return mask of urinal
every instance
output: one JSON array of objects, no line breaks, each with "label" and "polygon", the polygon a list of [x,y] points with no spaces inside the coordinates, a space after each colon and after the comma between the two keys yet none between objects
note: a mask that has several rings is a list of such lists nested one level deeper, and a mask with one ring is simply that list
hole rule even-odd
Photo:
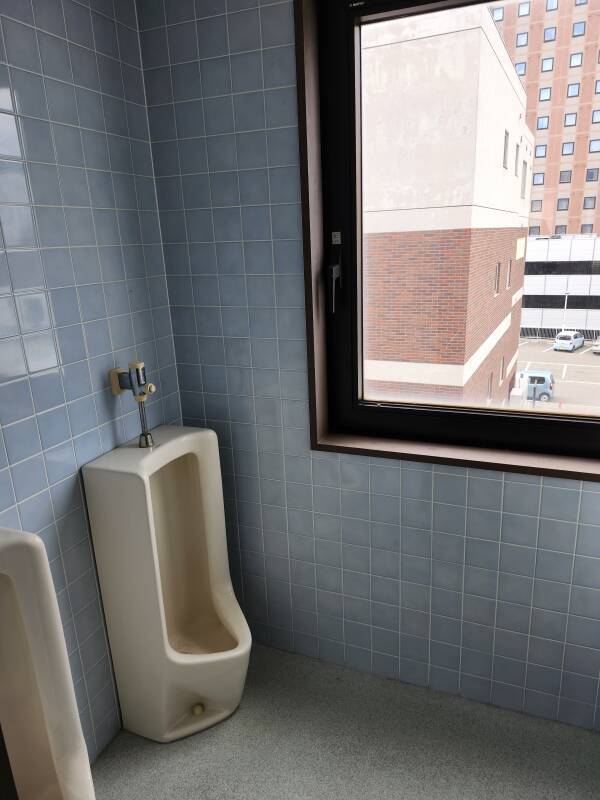
[{"label": "urinal", "polygon": [[213,430],[162,426],[152,432],[154,446],[142,450],[135,441],[103,455],[83,468],[88,510],[124,726],[127,730],[164,743],[199,731],[231,715],[241,700],[251,645],[250,631],[234,594],[228,569],[224,509],[217,437]]},{"label": "urinal", "polygon": [[88,756],[80,724],[59,611],[45,548],[37,535],[0,528],[0,724],[12,775],[12,783],[20,800],[94,800],[94,793]]}]

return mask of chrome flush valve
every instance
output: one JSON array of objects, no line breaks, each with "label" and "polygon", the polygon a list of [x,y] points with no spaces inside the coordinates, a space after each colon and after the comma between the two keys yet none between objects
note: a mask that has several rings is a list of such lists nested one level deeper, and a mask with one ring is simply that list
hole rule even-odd
[{"label": "chrome flush valve", "polygon": [[156,391],[156,386],[152,383],[147,382],[144,362],[133,362],[128,365],[128,370],[117,368],[110,370],[110,381],[112,394],[116,396],[127,390],[131,390],[139,408],[141,427],[141,431],[138,442],[140,448],[154,447],[153,438],[148,429],[145,405],[148,396]]}]

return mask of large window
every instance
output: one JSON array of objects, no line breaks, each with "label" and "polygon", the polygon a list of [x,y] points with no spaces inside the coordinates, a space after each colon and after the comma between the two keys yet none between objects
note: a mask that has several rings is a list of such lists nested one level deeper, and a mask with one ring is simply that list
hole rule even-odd
[{"label": "large window", "polygon": [[[568,213],[581,214],[582,194],[577,194],[577,213],[559,205],[560,215],[555,219],[558,143],[550,145],[554,155],[548,170],[532,169],[534,157],[545,158],[549,116],[528,107],[528,95],[514,71],[509,49],[527,44],[527,37],[509,30],[510,42],[504,45],[498,10],[477,2],[440,9],[440,4],[331,0],[313,3],[319,23],[320,152],[304,174],[303,199],[308,202],[322,180],[322,204],[310,219],[305,209],[305,246],[311,267],[309,323],[323,346],[310,355],[314,379],[313,424],[337,436],[390,438],[540,452],[596,453],[588,425],[596,425],[597,399],[590,406],[588,389],[565,378],[564,357],[554,350],[554,336],[562,329],[561,315],[555,313],[544,343],[529,332],[543,310],[524,302],[527,237],[580,230],[581,218],[572,226]],[[550,99],[554,75],[548,74],[538,99]],[[539,20],[538,10],[520,2],[516,12]],[[569,184],[574,173],[581,183],[583,173],[562,169],[558,181]],[[561,147],[565,157],[573,154],[576,131]],[[541,72],[553,72],[553,57],[542,58]],[[566,113],[563,124],[576,126],[576,112]],[[304,121],[308,131],[318,115],[312,113]],[[557,92],[564,98],[566,82],[562,75]],[[315,81],[300,87],[310,94]],[[526,124],[533,119],[539,135]]]}]

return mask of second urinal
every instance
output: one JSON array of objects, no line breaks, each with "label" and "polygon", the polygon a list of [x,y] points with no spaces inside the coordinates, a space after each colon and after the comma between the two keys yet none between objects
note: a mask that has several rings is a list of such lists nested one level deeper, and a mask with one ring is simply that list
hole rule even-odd
[{"label": "second urinal", "polygon": [[85,466],[83,472],[98,570],[125,729],[158,741],[170,741],[211,726],[233,713],[241,700],[251,645],[250,632],[233,591],[228,568],[224,510],[217,438],[212,430],[164,426],[153,431],[154,447],[141,450],[135,442],[122,446]]}]

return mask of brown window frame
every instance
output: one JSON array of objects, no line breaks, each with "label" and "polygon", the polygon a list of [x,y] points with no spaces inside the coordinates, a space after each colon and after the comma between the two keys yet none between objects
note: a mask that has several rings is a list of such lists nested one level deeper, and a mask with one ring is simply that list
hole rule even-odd
[{"label": "brown window frame", "polygon": [[[476,0],[442,0],[434,3],[416,0],[409,5],[398,0],[294,0],[295,16],[301,187],[304,254],[311,449],[457,464],[522,472],[599,479],[600,421],[587,418],[452,407],[433,407],[368,403],[357,399],[358,350],[356,346],[356,232],[354,196],[356,167],[353,134],[355,122],[354,104],[354,57],[352,49],[356,19],[362,15],[384,15],[430,11],[476,4]],[[333,268],[343,265],[343,286],[336,282],[336,315],[331,314]],[[341,244],[330,237],[340,230]],[[330,135],[321,135],[325,127]]]}]

